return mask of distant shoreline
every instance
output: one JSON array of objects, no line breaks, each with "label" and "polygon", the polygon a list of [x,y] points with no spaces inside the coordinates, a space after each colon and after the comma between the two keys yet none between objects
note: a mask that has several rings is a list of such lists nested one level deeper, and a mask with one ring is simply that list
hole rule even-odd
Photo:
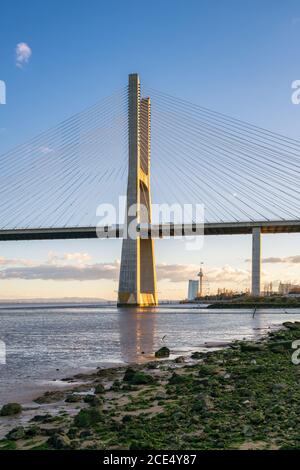
[{"label": "distant shoreline", "polygon": [[[239,311],[246,313],[253,313],[253,309],[258,312],[264,309],[272,310],[272,313],[292,313],[287,311],[300,309],[300,302],[296,304],[288,304],[282,303],[278,304],[268,303],[264,304],[248,303],[227,303],[199,304],[161,304],[156,307],[146,308],[139,308],[135,307],[122,309],[118,308],[116,302],[90,303],[5,303],[0,303],[0,312],[15,311],[24,311],[29,310],[34,311],[57,310],[65,310],[72,309],[76,310],[85,309],[115,309],[117,314],[120,311],[134,310],[138,313],[150,313],[156,310],[161,310],[169,308],[173,309],[172,314],[185,314],[187,310],[191,313],[211,314],[220,313],[218,310],[222,310],[222,313],[233,313],[225,311],[235,310],[238,313],[243,313]],[[180,312],[180,310],[185,310],[184,312]]]},{"label": "distant shoreline", "polygon": [[110,304],[103,302],[105,303],[91,304],[78,304],[74,303],[70,304],[41,304],[37,305],[28,303],[28,304],[22,303],[24,304],[0,304],[0,310],[23,310],[27,309],[34,310],[57,309],[80,308],[106,308],[112,307],[117,305],[115,304]]},{"label": "distant shoreline", "polygon": [[269,309],[299,309],[300,307],[300,302],[296,303],[292,303],[290,304],[282,302],[283,303],[257,303],[253,302],[253,303],[246,302],[244,303],[229,303],[211,304],[207,306],[207,309],[255,309],[259,310],[264,308]]}]

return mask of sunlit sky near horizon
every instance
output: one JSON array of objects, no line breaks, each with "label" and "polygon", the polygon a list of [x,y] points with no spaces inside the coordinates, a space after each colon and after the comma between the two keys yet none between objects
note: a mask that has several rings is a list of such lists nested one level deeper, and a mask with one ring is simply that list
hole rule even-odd
[{"label": "sunlit sky near horizon", "polygon": [[[298,54],[300,35],[300,5],[298,1],[253,0],[212,2],[208,0],[126,1],[66,0],[24,1],[13,0],[1,3],[0,56],[0,79],[7,83],[7,105],[0,105],[0,154],[19,144],[126,85],[128,73],[137,72],[146,85],[300,140],[300,107],[291,103],[292,82],[300,78]],[[115,299],[121,248],[121,241],[81,240],[82,241],[0,242],[0,299],[81,297]],[[203,247],[199,252],[188,251],[183,241],[163,240],[156,243],[160,298],[177,299],[187,296],[187,279],[195,277],[202,261],[211,293],[219,287],[238,289],[250,286],[250,271],[251,236],[205,237]],[[300,234],[263,236],[263,267],[264,281],[272,281],[276,285],[280,281],[300,282]]]}]

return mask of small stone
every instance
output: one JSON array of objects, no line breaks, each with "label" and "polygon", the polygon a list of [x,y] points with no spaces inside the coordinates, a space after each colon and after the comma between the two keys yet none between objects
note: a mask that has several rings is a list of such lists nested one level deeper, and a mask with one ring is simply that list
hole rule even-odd
[{"label": "small stone", "polygon": [[198,381],[198,384],[204,386],[208,385],[209,383],[209,379],[205,377],[202,377],[204,378],[200,378]]},{"label": "small stone", "polygon": [[265,349],[263,344],[256,343],[252,343],[242,342],[240,345],[240,347],[242,352],[257,352],[264,351],[264,349]]},{"label": "small stone", "polygon": [[272,341],[274,342],[269,342],[268,346],[270,350],[274,353],[283,353],[291,348],[291,341]]},{"label": "small stone", "polygon": [[157,363],[155,362],[150,362],[147,364],[147,368],[150,370],[153,370],[158,368],[159,367]]},{"label": "small stone", "polygon": [[81,396],[77,394],[71,394],[66,397],[65,402],[69,403],[73,403],[80,402],[82,400],[82,396]]},{"label": "small stone", "polygon": [[92,407],[88,409],[83,409],[75,416],[74,420],[74,424],[77,428],[78,427],[86,428],[99,422],[102,420],[102,414],[100,410],[94,407]]},{"label": "small stone", "polygon": [[243,428],[243,432],[246,437],[251,437],[253,434],[253,430],[251,426],[249,425],[244,425]]},{"label": "small stone", "polygon": [[125,372],[123,379],[125,382],[129,382],[130,385],[142,385],[151,384],[155,383],[155,379],[150,375],[145,373],[142,371],[137,371],[130,367],[128,367]]},{"label": "small stone", "polygon": [[274,393],[286,390],[287,389],[287,385],[282,383],[277,383],[272,386],[272,392]]},{"label": "small stone", "polygon": [[33,425],[26,429],[25,434],[26,432],[26,437],[33,437],[41,433],[41,428],[39,426]]},{"label": "small stone", "polygon": [[18,403],[9,403],[5,405],[4,404],[0,412],[0,416],[12,416],[21,413],[22,409],[21,405]]},{"label": "small stone", "polygon": [[130,382],[134,376],[136,372],[136,370],[131,367],[128,367],[125,371],[124,375],[123,380],[124,381]]},{"label": "small stone", "polygon": [[63,427],[53,428],[55,427],[45,427],[41,428],[41,434],[45,436],[51,437],[55,435],[56,434],[64,434],[65,432]]},{"label": "small stone", "polygon": [[195,352],[191,354],[191,358],[194,359],[199,359],[203,358],[203,356],[204,354],[200,352]]},{"label": "small stone", "polygon": [[119,380],[115,380],[112,385],[110,389],[112,391],[119,391],[121,387],[121,382]]},{"label": "small stone", "polygon": [[180,364],[185,362],[185,358],[184,356],[180,356],[175,359],[175,363]]},{"label": "small stone", "polygon": [[68,432],[68,434],[67,434],[70,439],[75,439],[77,435],[78,431],[78,429],[74,427],[71,427]]},{"label": "small stone", "polygon": [[300,322],[298,321],[294,321],[296,322],[284,322],[283,325],[285,327],[288,329],[293,330],[299,330],[300,328]]},{"label": "small stone", "polygon": [[98,406],[102,403],[101,399],[94,395],[88,394],[85,396],[84,397],[84,402],[87,403],[92,406]]},{"label": "small stone", "polygon": [[124,423],[132,421],[133,417],[130,415],[124,415],[122,419],[123,424]]},{"label": "small stone", "polygon": [[170,349],[164,346],[164,347],[161,348],[155,352],[155,357],[163,358],[164,357],[169,357],[170,353]]},{"label": "small stone", "polygon": [[66,449],[70,449],[71,442],[68,436],[64,434],[54,434],[48,439],[47,444],[51,447],[55,449],[61,450]]},{"label": "small stone", "polygon": [[201,366],[198,373],[199,377],[208,377],[214,375],[218,375],[218,369],[213,365],[201,365]]},{"label": "small stone", "polygon": [[46,404],[56,402],[64,399],[64,393],[66,392],[60,391],[48,391],[42,396],[35,399],[35,402],[39,404]]},{"label": "small stone", "polygon": [[155,398],[155,399],[159,401],[166,400],[168,398],[167,395],[167,394],[160,392],[162,393],[158,393]]},{"label": "small stone", "polygon": [[95,394],[101,394],[105,393],[105,389],[103,385],[101,384],[97,384],[95,387]]},{"label": "small stone", "polygon": [[48,413],[44,415],[37,415],[33,417],[30,421],[33,422],[48,422],[52,417],[52,415]]},{"label": "small stone", "polygon": [[253,424],[259,424],[263,422],[265,418],[263,412],[259,411],[257,411],[250,415],[250,422]]},{"label": "small stone", "polygon": [[187,378],[185,376],[179,375],[174,372],[169,380],[169,384],[173,385],[185,383],[187,380]]},{"label": "small stone", "polygon": [[21,439],[25,437],[25,430],[23,426],[18,426],[20,427],[13,428],[6,436],[6,438],[12,440],[16,440]]}]

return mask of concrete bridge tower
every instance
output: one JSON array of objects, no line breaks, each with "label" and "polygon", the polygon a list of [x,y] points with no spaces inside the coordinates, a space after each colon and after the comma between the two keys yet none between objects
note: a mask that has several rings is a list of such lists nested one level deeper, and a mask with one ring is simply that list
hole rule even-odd
[{"label": "concrete bridge tower", "polygon": [[128,116],[129,160],[127,194],[127,207],[122,251],[118,297],[118,306],[157,306],[157,293],[154,248],[154,241],[150,238],[146,239],[139,236],[136,230],[136,226],[141,223],[151,223],[150,163],[150,136],[151,107],[149,98],[140,98],[140,82],[137,74],[130,74],[129,78],[128,101]]},{"label": "concrete bridge tower", "polygon": [[261,294],[261,227],[254,227],[252,230],[252,287],[251,292],[252,296],[259,297]]}]

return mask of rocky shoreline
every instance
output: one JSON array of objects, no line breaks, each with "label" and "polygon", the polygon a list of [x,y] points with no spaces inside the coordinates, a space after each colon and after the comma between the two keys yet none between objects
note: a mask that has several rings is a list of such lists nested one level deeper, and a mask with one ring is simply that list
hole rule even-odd
[{"label": "rocky shoreline", "polygon": [[64,380],[72,385],[66,389],[47,392],[36,399],[36,407],[21,409],[16,406],[0,410],[0,426],[6,426],[7,434],[0,442],[0,450],[29,449],[197,449],[271,449],[300,448],[300,437],[298,427],[300,415],[300,396],[299,392],[300,366],[293,364],[291,357],[293,353],[292,342],[300,338],[300,322],[287,322],[281,330],[269,332],[267,336],[255,342],[236,341],[224,349],[206,352],[195,352],[189,357],[179,357],[174,360],[157,360],[140,365],[126,366],[108,369],[99,369],[89,374],[79,374]]}]

